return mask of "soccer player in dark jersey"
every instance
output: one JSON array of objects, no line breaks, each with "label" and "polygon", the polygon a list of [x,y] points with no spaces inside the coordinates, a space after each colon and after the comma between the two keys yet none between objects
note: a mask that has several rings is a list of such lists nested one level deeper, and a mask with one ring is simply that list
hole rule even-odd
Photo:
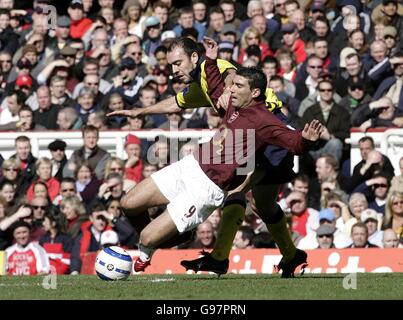
[{"label": "soccer player in dark jersey", "polygon": [[[232,97],[223,119],[223,125],[210,142],[201,146],[197,160],[192,154],[161,170],[139,184],[122,201],[122,206],[135,214],[157,205],[168,204],[166,211],[147,226],[140,235],[140,256],[135,265],[135,271],[143,270],[149,263],[153,250],[170,237],[193,228],[207,218],[213,210],[223,203],[227,195],[227,191],[238,168],[252,159],[255,152],[269,144],[277,145],[299,154],[307,150],[310,145],[309,140],[316,141],[321,133],[322,127],[317,121],[313,121],[300,132],[288,129],[285,125],[266,109],[265,94],[267,82],[265,76],[260,70],[243,68],[237,71],[231,90]],[[217,74],[208,85],[215,89],[209,93],[215,105],[224,90],[224,83],[215,58],[211,59],[212,55],[205,62],[206,74]],[[251,144],[248,138],[251,127],[255,130],[255,142]],[[232,144],[236,129],[242,133],[241,139],[235,139],[235,145]],[[207,150],[210,156],[207,160],[203,158]]]}]

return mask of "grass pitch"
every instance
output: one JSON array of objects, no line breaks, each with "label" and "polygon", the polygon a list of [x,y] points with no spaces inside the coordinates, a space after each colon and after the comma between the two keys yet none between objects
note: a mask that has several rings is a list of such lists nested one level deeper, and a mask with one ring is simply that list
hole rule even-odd
[{"label": "grass pitch", "polygon": [[323,275],[315,275],[309,274],[292,279],[280,279],[278,275],[239,275],[229,274],[219,278],[215,275],[145,275],[131,276],[127,281],[109,282],[102,281],[95,276],[82,275],[78,276],[57,276],[57,289],[43,289],[44,276],[30,277],[25,276],[13,277],[6,276],[0,277],[0,300],[41,299],[61,300],[65,299],[80,300],[88,299],[149,300],[244,300],[280,300],[292,299],[296,300],[319,299],[346,299],[350,300],[367,299],[386,299],[390,300],[403,299],[403,273],[373,274],[367,274],[358,273],[356,280],[356,289],[345,290],[342,283],[346,274]]}]

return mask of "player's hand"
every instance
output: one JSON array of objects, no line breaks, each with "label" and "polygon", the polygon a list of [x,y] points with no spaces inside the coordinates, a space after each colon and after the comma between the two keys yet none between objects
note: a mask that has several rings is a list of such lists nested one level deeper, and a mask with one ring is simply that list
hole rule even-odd
[{"label": "player's hand", "polygon": [[141,114],[141,108],[135,108],[137,109],[129,110],[119,110],[111,112],[106,115],[107,117],[118,116],[123,116],[133,118],[135,118]]},{"label": "player's hand", "polygon": [[229,91],[224,91],[224,92],[219,98],[216,107],[218,108],[216,109],[224,108],[222,109],[227,110],[229,105],[231,94]]},{"label": "player's hand", "polygon": [[324,128],[321,123],[317,120],[314,120],[309,123],[310,124],[306,123],[304,128],[302,132],[302,137],[308,140],[313,141],[317,141],[321,136],[323,132]]},{"label": "player's hand", "polygon": [[206,51],[205,56],[213,60],[217,59],[218,55],[218,46],[217,42],[213,40],[214,39],[208,37],[204,37],[203,40],[203,44],[205,48]]},{"label": "player's hand", "polygon": [[323,130],[321,134],[320,138],[328,141],[329,140],[331,139],[331,136],[327,128],[325,127],[323,127]]}]

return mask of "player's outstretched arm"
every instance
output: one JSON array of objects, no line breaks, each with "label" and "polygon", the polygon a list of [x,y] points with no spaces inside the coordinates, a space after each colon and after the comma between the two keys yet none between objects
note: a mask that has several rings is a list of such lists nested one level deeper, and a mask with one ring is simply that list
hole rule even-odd
[{"label": "player's outstretched arm", "polygon": [[175,113],[180,112],[182,109],[178,107],[174,96],[163,100],[152,106],[147,107],[143,108],[137,108],[130,110],[120,110],[111,112],[107,114],[108,117],[117,116],[124,116],[134,118],[140,115]]},{"label": "player's outstretched arm", "polygon": [[321,123],[317,120],[314,120],[309,123],[305,124],[304,128],[302,132],[302,137],[308,140],[313,141],[317,141],[320,137],[324,129],[324,128]]}]

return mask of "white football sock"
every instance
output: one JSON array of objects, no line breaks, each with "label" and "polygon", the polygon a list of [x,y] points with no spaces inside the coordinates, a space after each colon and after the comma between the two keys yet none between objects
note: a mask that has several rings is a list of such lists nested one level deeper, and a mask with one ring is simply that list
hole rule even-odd
[{"label": "white football sock", "polygon": [[155,249],[148,247],[144,246],[141,244],[139,244],[140,257],[139,255],[140,260],[145,261],[143,262],[148,261],[150,260],[152,256],[155,251]]}]

